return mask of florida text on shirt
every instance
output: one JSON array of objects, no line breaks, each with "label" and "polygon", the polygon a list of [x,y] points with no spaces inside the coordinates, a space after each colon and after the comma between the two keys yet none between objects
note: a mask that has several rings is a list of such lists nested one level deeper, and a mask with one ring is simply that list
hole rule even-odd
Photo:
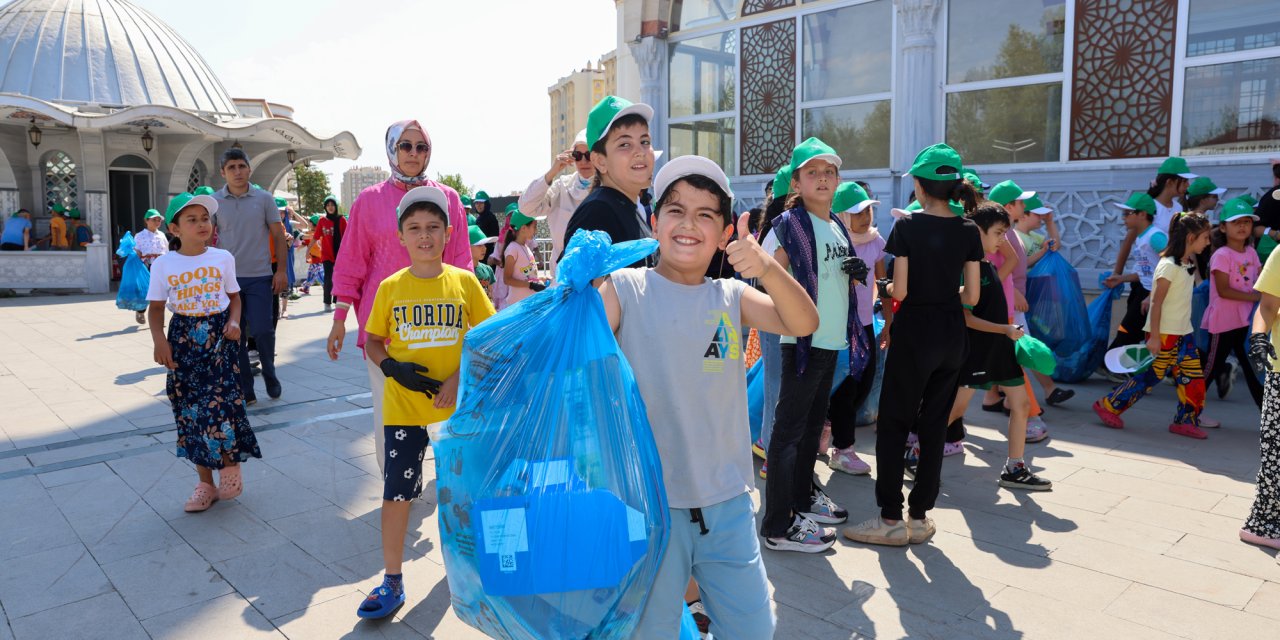
[{"label": "florida text on shirt", "polygon": [[463,332],[466,320],[462,304],[454,300],[416,300],[394,304],[391,310],[392,326],[394,330],[393,340],[402,342],[408,350],[453,346],[458,343]]}]

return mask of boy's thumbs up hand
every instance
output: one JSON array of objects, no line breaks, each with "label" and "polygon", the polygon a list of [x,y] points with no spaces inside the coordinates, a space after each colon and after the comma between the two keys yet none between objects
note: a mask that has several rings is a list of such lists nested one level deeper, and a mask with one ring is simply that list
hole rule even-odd
[{"label": "boy's thumbs up hand", "polygon": [[736,272],[746,279],[763,277],[773,268],[775,260],[764,251],[749,230],[748,222],[750,217],[750,213],[742,213],[737,223],[738,239],[727,246],[726,251],[726,256]]}]

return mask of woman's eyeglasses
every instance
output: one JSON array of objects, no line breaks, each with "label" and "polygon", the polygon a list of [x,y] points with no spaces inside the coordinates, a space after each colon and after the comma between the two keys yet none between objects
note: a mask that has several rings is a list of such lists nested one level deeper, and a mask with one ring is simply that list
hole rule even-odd
[{"label": "woman's eyeglasses", "polygon": [[585,160],[590,158],[590,151],[584,152],[580,152],[575,150],[570,153],[575,161],[580,161]]},{"label": "woman's eyeglasses", "polygon": [[431,147],[426,143],[421,142],[416,144],[408,141],[401,141],[395,146],[400,152],[409,153],[416,151],[417,154],[421,155],[425,155],[430,152]]}]

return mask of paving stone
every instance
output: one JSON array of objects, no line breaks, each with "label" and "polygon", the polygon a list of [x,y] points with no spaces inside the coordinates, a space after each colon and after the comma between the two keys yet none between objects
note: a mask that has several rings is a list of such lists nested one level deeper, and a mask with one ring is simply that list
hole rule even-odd
[{"label": "paving stone", "polygon": [[103,478],[114,475],[113,471],[104,463],[97,463],[88,465],[38,474],[37,477],[45,487],[49,488]]},{"label": "paving stone", "polygon": [[1245,608],[1246,612],[1280,621],[1280,584],[1273,582],[1264,582]]},{"label": "paving stone", "polygon": [[339,559],[381,547],[381,535],[379,530],[370,526],[354,516],[333,505],[328,505],[318,509],[270,521],[270,525],[307,553],[327,564]]},{"label": "paving stone", "polygon": [[326,566],[291,543],[247,551],[241,555],[214,564],[214,569],[260,612],[270,620],[352,593],[356,587],[347,583]]},{"label": "paving stone", "polygon": [[774,608],[776,619],[775,638],[784,638],[802,640],[826,640],[831,639],[866,640],[873,637],[831,623],[823,619],[814,617],[784,604],[776,604]]},{"label": "paving stone", "polygon": [[[1089,488],[1114,494],[1120,494],[1201,511],[1210,511],[1224,496],[1224,492],[1209,491],[1188,487],[1184,487],[1177,491],[1171,491],[1167,481],[1155,480],[1127,477],[1107,471],[1081,470],[1063,483],[1055,483],[1055,489],[1059,489],[1065,484]],[[1185,473],[1185,470],[1171,469],[1164,473],[1171,471]]]},{"label": "paving stone", "polygon": [[45,640],[57,638],[109,638],[113,640],[145,640],[149,637],[119,595],[115,593],[104,594],[78,601],[31,615],[11,620],[14,636],[18,640]]},{"label": "paving stone", "polygon": [[1280,566],[1276,562],[1276,551],[1238,541],[1228,542],[1191,535],[1185,535],[1165,555],[1243,575],[1250,576],[1280,584]]},{"label": "paving stone", "polygon": [[1243,465],[1231,476],[1200,472],[1182,468],[1166,468],[1154,479],[1165,484],[1205,490],[1217,493],[1223,493],[1252,500],[1255,494],[1256,471],[1257,461],[1255,460],[1252,465]]},{"label": "paving stone", "polygon": [[0,598],[11,621],[35,613],[112,591],[112,586],[84,545],[74,544],[5,560],[4,571],[0,573]]},{"label": "paving stone", "polygon": [[[339,598],[311,606],[305,610],[277,618],[274,622],[287,638],[324,640],[353,639],[361,638],[401,640],[422,640],[425,636],[397,618],[374,621],[361,620],[354,614],[366,595],[360,593],[351,593]],[[474,635],[451,635],[450,638],[485,638],[476,631]]]},{"label": "paving stone", "polygon": [[237,594],[231,593],[146,619],[141,624],[153,640],[202,640],[211,636],[211,631],[216,629],[218,634],[232,638],[250,640],[283,639],[283,634],[244,599]]},{"label": "paving stone", "polygon": [[136,616],[142,620],[231,593],[232,589],[213,568],[190,547],[184,544],[118,561],[103,564],[102,569]]},{"label": "paving stone", "polygon": [[106,562],[161,549],[181,543],[180,537],[140,498],[117,476],[111,475],[92,480],[54,487],[49,490],[50,495],[80,538],[99,561]]},{"label": "paving stone", "polygon": [[28,457],[32,464],[37,467],[45,465],[86,458],[93,456],[123,452],[135,449],[151,447],[158,444],[157,440],[149,436],[139,435],[133,435],[125,437],[105,440],[69,447],[65,447],[29,453]]},{"label": "paving stone", "polygon": [[1226,606],[1221,606],[1193,597],[1136,583],[1106,610],[1108,614],[1175,635],[1202,640],[1275,637],[1277,628],[1276,621]]},{"label": "paving stone", "polygon": [[448,584],[443,567],[427,560],[407,561],[404,568],[406,583],[413,587],[407,593],[405,606],[396,613],[396,618],[425,636],[442,640],[456,638],[462,639],[485,638],[484,634],[463,622],[457,617],[451,605]]},{"label": "paving stone", "polygon": [[1055,606],[1040,595],[1012,588],[1003,590],[991,599],[989,611],[976,610],[968,617],[991,624],[992,612],[998,611],[1009,617],[1011,628],[1004,637],[1042,640],[1077,640],[1081,638],[1123,638],[1127,640],[1171,640],[1178,637],[1098,611],[1080,608]]},{"label": "paving stone", "polygon": [[326,500],[289,477],[258,461],[254,461],[243,465],[245,491],[236,499],[238,503],[246,506],[260,518],[267,521],[316,509],[329,504]]},{"label": "paving stone", "polygon": [[283,535],[260,518],[245,506],[233,501],[217,504],[209,510],[201,513],[191,514],[169,521],[169,525],[206,560],[211,563],[231,559],[250,550],[281,545],[287,541]]},{"label": "paving stone", "polygon": [[1248,497],[1243,497],[1231,495],[1227,495],[1216,505],[1210,511],[1210,513],[1238,519],[1242,524],[1247,518],[1251,511],[1254,500],[1252,495]]},{"label": "paving stone", "polygon": [[856,590],[857,598],[855,602],[824,618],[825,622],[876,638],[917,638],[939,640],[960,638],[969,639],[1007,638],[1008,623],[1000,619],[991,627],[966,617],[930,606],[893,589],[882,589],[867,585]]},{"label": "paving stone", "polygon": [[1237,540],[1239,530],[1244,521],[1238,519],[1201,511],[1134,498],[1129,498],[1112,510],[1108,515],[1112,517],[1139,522],[1156,523],[1171,530],[1184,532],[1224,541]]}]

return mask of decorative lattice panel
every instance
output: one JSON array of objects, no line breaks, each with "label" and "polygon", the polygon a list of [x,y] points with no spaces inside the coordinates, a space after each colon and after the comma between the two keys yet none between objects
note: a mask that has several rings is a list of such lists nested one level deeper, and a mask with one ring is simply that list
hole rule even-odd
[{"label": "decorative lattice panel", "polygon": [[742,16],[749,16],[788,7],[794,6],[796,0],[744,0],[742,7]]},{"label": "decorative lattice panel", "polygon": [[1076,0],[1073,52],[1070,160],[1156,157],[1168,154],[1174,72],[1176,0]]},{"label": "decorative lattice panel", "polygon": [[796,76],[795,21],[790,19],[742,28],[741,77],[741,174],[773,174],[783,162],[790,160],[790,153],[795,143]]},{"label": "decorative lattice panel", "polygon": [[50,210],[55,205],[60,204],[69,209],[77,206],[77,198],[78,194],[76,165],[69,156],[62,152],[57,152],[46,160],[44,182],[44,198],[46,210]]},{"label": "decorative lattice panel", "polygon": [[185,190],[189,193],[194,192],[197,187],[204,185],[205,178],[207,173],[204,163],[200,160],[196,160],[189,174]]}]

